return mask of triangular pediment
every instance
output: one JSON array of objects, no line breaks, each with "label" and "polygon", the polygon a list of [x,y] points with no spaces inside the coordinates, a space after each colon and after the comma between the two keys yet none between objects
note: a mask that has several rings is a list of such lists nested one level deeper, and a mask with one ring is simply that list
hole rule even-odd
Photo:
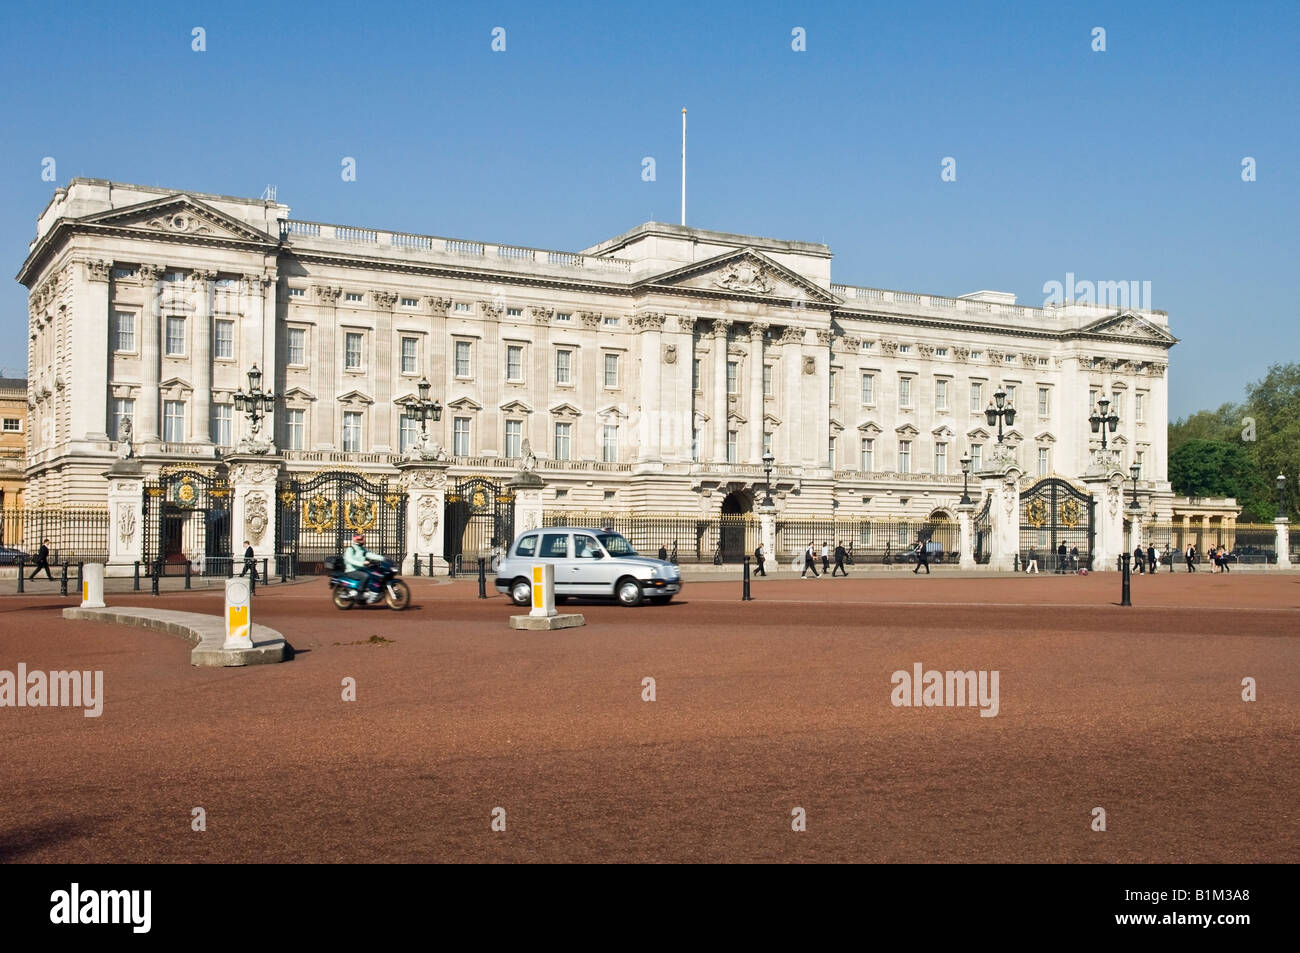
[{"label": "triangular pediment", "polygon": [[931,431],[932,435],[941,439],[950,439],[954,434],[952,430],[946,425],[939,426]]},{"label": "triangular pediment", "polygon": [[873,421],[869,420],[858,425],[857,430],[865,434],[877,434],[882,432],[882,428]]},{"label": "triangular pediment", "polygon": [[467,396],[463,396],[447,404],[448,408],[461,411],[472,411],[476,412],[482,410],[482,405]]},{"label": "triangular pediment", "polygon": [[984,440],[988,439],[991,435],[989,432],[982,428],[977,428],[974,429],[967,432],[968,438],[975,439]]},{"label": "triangular pediment", "polygon": [[575,406],[568,402],[564,402],[550,408],[549,413],[554,416],[567,417],[576,417],[581,415],[581,411]]},{"label": "triangular pediment", "polygon": [[747,422],[747,419],[738,412],[732,411],[728,413],[727,418],[729,422],[734,421],[738,423],[743,424]]},{"label": "triangular pediment", "polygon": [[916,427],[909,423],[906,423],[895,428],[895,433],[904,436],[914,436],[920,432]]},{"label": "triangular pediment", "polygon": [[160,391],[164,392],[193,391],[191,383],[179,377],[172,377],[161,382],[158,386]]},{"label": "triangular pediment", "polygon": [[1024,440],[1023,434],[1013,428],[1004,432],[1004,441],[1015,441],[1019,442]]},{"label": "triangular pediment", "polygon": [[1146,341],[1163,344],[1174,344],[1178,340],[1167,331],[1133,311],[1129,310],[1100,319],[1081,328],[1080,333],[1114,336],[1132,340]]},{"label": "triangular pediment", "polygon": [[337,402],[343,404],[373,404],[374,402],[370,396],[357,389],[353,389],[336,397]]},{"label": "triangular pediment", "polygon": [[692,291],[722,297],[735,297],[775,299],[785,306],[801,307],[811,305],[832,306],[841,303],[840,299],[788,268],[754,249],[746,247],[732,250],[702,261],[692,263],[648,279],[637,290]]},{"label": "triangular pediment", "polygon": [[533,408],[528,404],[521,400],[515,399],[501,404],[499,407],[500,411],[510,414],[529,414],[533,413]]},{"label": "triangular pediment", "polygon": [[162,233],[180,238],[200,240],[235,240],[270,245],[278,244],[277,239],[189,195],[180,193],[146,202],[100,212],[77,219],[77,225],[89,225],[151,233]]},{"label": "triangular pediment", "polygon": [[830,429],[836,433],[844,431],[844,426],[841,422],[834,418],[831,418],[829,422]]},{"label": "triangular pediment", "polygon": [[1037,442],[1048,443],[1056,443],[1056,438],[1050,432],[1044,431],[1036,435],[1035,439]]},{"label": "triangular pediment", "polygon": [[618,405],[611,405],[603,409],[597,411],[597,416],[604,418],[626,419],[627,415]]},{"label": "triangular pediment", "polygon": [[284,393],[285,400],[316,401],[315,395],[303,388],[294,386]]},{"label": "triangular pediment", "polygon": [[763,416],[764,424],[771,427],[776,427],[780,426],[782,422],[781,419],[772,414],[768,413]]}]

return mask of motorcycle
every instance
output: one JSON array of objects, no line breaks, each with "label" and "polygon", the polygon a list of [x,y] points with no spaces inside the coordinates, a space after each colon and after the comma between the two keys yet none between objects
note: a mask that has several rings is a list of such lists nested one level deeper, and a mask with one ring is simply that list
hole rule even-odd
[{"label": "motorcycle", "polygon": [[[366,592],[372,591],[367,584],[362,592],[363,584],[346,574],[340,557],[331,557],[326,568],[332,572],[329,582],[334,604],[338,609],[349,609],[356,605],[366,606],[379,604],[380,600],[369,601],[364,597]],[[383,603],[395,611],[404,610],[410,603],[410,590],[406,583],[398,578],[398,570],[390,560],[366,564],[371,578],[378,578]]]}]

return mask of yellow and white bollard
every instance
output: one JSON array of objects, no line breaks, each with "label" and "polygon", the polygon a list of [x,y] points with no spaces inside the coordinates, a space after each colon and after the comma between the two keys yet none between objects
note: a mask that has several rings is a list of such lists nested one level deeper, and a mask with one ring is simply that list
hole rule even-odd
[{"label": "yellow and white bollard", "polygon": [[548,618],[556,616],[554,586],[555,568],[553,564],[535,564],[531,568],[532,579],[531,584],[532,606],[529,616],[533,618]]},{"label": "yellow and white bollard", "polygon": [[83,565],[82,586],[82,593],[83,599],[80,608],[106,608],[103,595],[105,566],[101,563],[87,563]]},{"label": "yellow and white bollard", "polygon": [[253,645],[251,637],[251,598],[248,583],[242,579],[227,579],[225,590],[225,612],[226,636],[222,649],[251,649]]}]

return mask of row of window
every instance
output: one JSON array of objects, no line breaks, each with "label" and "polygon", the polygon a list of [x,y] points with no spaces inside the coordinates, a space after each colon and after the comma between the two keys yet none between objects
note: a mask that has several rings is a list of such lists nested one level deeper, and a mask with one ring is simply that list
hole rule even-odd
[{"label": "row of window", "polygon": [[[137,347],[136,313],[132,312],[114,312],[112,338],[115,352],[136,353]],[[170,315],[165,318],[164,329],[164,355],[171,357],[184,357],[187,353],[187,317]],[[235,321],[227,319],[214,319],[213,324],[213,358],[231,360],[235,359],[234,342]]]}]

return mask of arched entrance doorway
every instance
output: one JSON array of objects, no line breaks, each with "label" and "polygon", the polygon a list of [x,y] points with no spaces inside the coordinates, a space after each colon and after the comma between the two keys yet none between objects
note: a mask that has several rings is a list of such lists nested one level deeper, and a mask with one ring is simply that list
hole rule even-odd
[{"label": "arched entrance doorway", "polygon": [[719,541],[719,549],[720,557],[723,562],[740,562],[746,551],[746,532],[749,521],[747,515],[753,512],[753,493],[749,490],[738,490],[730,493],[723,500],[721,510]]}]

